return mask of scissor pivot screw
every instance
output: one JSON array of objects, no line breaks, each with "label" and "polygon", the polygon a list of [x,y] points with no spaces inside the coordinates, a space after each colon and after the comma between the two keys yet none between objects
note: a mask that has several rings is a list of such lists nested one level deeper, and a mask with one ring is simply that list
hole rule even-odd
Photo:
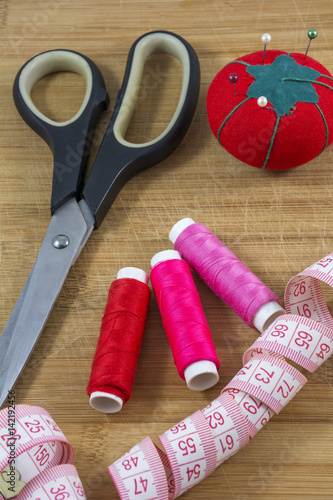
[{"label": "scissor pivot screw", "polygon": [[57,249],[61,249],[66,248],[69,244],[70,241],[68,237],[65,235],[60,234],[60,235],[55,236],[52,241],[53,246]]}]

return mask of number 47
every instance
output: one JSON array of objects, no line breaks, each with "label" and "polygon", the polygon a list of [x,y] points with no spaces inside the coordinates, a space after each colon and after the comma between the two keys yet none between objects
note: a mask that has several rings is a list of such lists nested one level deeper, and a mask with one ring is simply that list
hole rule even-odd
[{"label": "number 47", "polygon": [[141,484],[141,488],[138,484],[138,482],[136,478],[134,478],[135,490],[135,495],[138,495],[146,492],[147,491],[148,483],[148,479],[143,479],[140,475],[139,483]]}]

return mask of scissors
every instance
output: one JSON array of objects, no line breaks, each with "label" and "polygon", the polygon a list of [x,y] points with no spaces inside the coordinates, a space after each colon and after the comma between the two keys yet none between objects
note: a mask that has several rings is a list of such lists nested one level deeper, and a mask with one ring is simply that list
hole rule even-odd
[{"label": "scissors", "polygon": [[[184,137],[191,123],[198,100],[200,83],[200,68],[196,53],[188,42],[172,32],[157,31],[140,36],[130,49],[122,85],[114,105],[114,111],[88,179],[83,186],[83,181],[93,135],[101,113],[107,108],[109,101],[103,77],[96,65],[87,56],[68,50],[53,50],[42,53],[29,60],[19,71],[14,82],[13,95],[16,106],[21,116],[30,127],[45,140],[53,152],[54,162],[51,202],[51,221],[34,265],[0,338],[0,409],[4,404],[10,390],[14,386],[39,338],[70,269],[74,264],[93,230],[99,227],[121,188],[133,175],[164,160],[175,150]],[[183,69],[182,89],[176,110],[165,130],[154,140],[139,144],[129,142],[124,138],[134,109],[146,58],[157,52],[169,53],[181,61]],[[59,123],[52,120],[41,113],[32,101],[31,91],[36,82],[46,75],[60,71],[72,71],[83,76],[86,82],[85,96],[79,111],[69,120]],[[74,150],[76,154],[74,163],[70,153]]]}]

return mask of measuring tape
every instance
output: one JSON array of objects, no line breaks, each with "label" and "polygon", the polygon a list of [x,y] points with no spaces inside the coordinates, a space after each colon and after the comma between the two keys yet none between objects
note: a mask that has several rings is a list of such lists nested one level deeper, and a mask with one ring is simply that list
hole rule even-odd
[{"label": "measuring tape", "polygon": [[333,329],[333,319],[326,304],[320,284],[320,280],[332,287],[333,285],[333,253],[331,253],[306,269],[290,280],[286,287],[285,296],[285,308],[288,313],[300,315],[321,323],[329,328]]},{"label": "measuring tape", "polygon": [[274,415],[274,411],[258,399],[238,389],[229,389],[224,394],[228,393],[235,401],[240,409],[245,419],[248,429],[249,437],[253,438],[256,434]]},{"label": "measuring tape", "polygon": [[248,443],[248,434],[246,422],[238,406],[230,395],[222,394],[202,411],[197,411],[158,437],[166,453],[162,452],[149,438],[145,439],[108,468],[113,478],[121,498],[128,500],[135,498],[167,500],[176,498],[213,472],[215,468]]},{"label": "measuring tape", "polygon": [[303,316],[289,315],[284,315],[277,318],[272,324],[256,341],[245,353],[243,360],[246,364],[254,356],[259,353],[270,353],[275,352],[296,363],[307,370],[312,373],[331,355],[333,346],[333,330],[316,321],[310,319]]},{"label": "measuring tape", "polygon": [[209,475],[218,466],[246,445],[249,441],[270,419],[274,414],[279,412],[306,383],[306,378],[297,370],[288,364],[280,354],[269,355],[258,352],[253,349],[251,359],[223,390],[221,395],[206,407],[180,422],[159,437],[166,453],[158,449],[148,437],[133,448],[121,458],[109,467],[109,471],[115,483],[122,500],[147,500],[160,499],[173,500]]},{"label": "measuring tape", "polygon": [[21,405],[6,408],[0,412],[0,500],[15,498],[19,500],[38,500],[85,499],[86,497],[76,469],[72,464],[74,459],[74,450],[60,429],[47,411],[40,407]]},{"label": "measuring tape", "polygon": [[253,359],[243,366],[243,367],[232,380],[223,390],[234,389],[238,389],[258,399],[270,408],[276,413],[279,413],[283,408],[297,393],[305,384],[307,380],[298,370],[288,364],[283,357],[278,354],[263,355],[254,351]]},{"label": "measuring tape", "polygon": [[277,413],[300,391],[307,381],[303,374],[284,360],[289,359],[312,373],[333,353],[333,321],[324,299],[320,284],[320,280],[333,287],[333,252],[290,280],[286,288],[285,297],[286,314],[279,316],[262,334],[244,354],[243,367],[222,391],[221,395],[205,408],[182,421],[158,438],[166,451],[162,451],[147,437],[108,468],[122,500],[173,500],[206,477],[218,466],[243,447]]}]

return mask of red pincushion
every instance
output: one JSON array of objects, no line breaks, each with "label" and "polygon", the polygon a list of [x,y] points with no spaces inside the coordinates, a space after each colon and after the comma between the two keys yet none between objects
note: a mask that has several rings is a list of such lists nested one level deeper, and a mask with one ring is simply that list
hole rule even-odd
[{"label": "red pincushion", "polygon": [[[219,135],[220,142],[226,150],[238,159],[250,165],[260,168],[274,169],[278,170],[292,168],[308,162],[320,154],[333,140],[333,110],[332,105],[333,91],[333,83],[329,78],[320,77],[315,80],[329,85],[332,89],[318,84],[312,84],[319,98],[317,104],[310,102],[296,102],[291,114],[286,114],[280,117],[276,132],[271,148],[270,154],[268,154],[278,116],[269,100],[266,108],[260,108],[256,98],[251,98],[234,111],[232,115],[224,124]],[[247,70],[248,66],[236,62],[232,62],[224,67],[214,78],[209,89],[207,97],[207,110],[209,123],[213,133],[217,137],[219,129],[228,115],[233,111],[235,107],[247,98],[248,89],[256,80]],[[306,66],[332,78],[330,74],[324,66],[308,56],[304,59],[304,54],[293,53],[289,55],[300,65]],[[252,65],[263,65],[263,51],[243,56],[236,61],[243,61]],[[264,66],[271,65],[278,56],[288,53],[281,51],[266,51]],[[235,96],[233,84],[229,80],[230,73],[236,73],[238,77]],[[322,116],[317,106],[321,109]]]}]

